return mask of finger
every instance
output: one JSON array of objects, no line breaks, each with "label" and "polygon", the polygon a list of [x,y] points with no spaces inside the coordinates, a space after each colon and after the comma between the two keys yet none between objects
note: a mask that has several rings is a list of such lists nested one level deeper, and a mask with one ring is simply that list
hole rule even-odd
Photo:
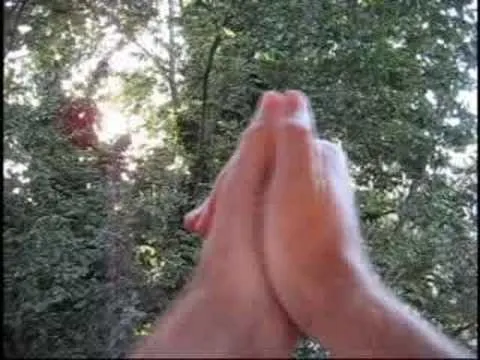
[{"label": "finger", "polygon": [[187,230],[192,232],[196,232],[196,229],[198,221],[208,205],[211,196],[209,195],[203,202],[185,215],[184,216],[183,222],[184,226]]},{"label": "finger", "polygon": [[[212,225],[216,210],[217,196],[219,189],[225,186],[225,180],[227,176],[231,182],[242,182],[242,176],[250,177],[249,172],[238,174],[248,164],[239,167],[238,162],[248,162],[249,156],[245,150],[242,152],[242,146],[245,149],[251,146],[250,144],[260,140],[258,132],[262,132],[261,127],[271,127],[271,124],[279,117],[282,112],[282,105],[278,103],[284,99],[281,94],[274,92],[266,92],[258,102],[256,114],[252,117],[250,126],[243,135],[237,150],[224,167],[217,178],[214,186],[209,196],[200,206],[193,210],[185,216],[184,221],[185,226],[188,230],[206,237]],[[266,144],[269,142],[268,135],[264,130],[263,143],[263,149],[270,153],[274,152],[272,144]],[[262,144],[257,143],[249,152],[255,152],[255,149]],[[258,162],[263,162],[261,155]]]},{"label": "finger", "polygon": [[311,191],[316,185],[316,178],[318,178],[320,168],[316,154],[316,147],[313,133],[314,121],[308,99],[304,94],[298,91],[289,91],[285,93],[285,103],[287,117],[281,119],[276,127],[275,132],[276,150],[274,176],[272,190],[284,199],[291,198],[296,198],[296,201],[302,201],[297,197],[302,194],[306,196],[311,196]]},{"label": "finger", "polygon": [[232,156],[220,172],[216,179],[212,190],[205,200],[198,206],[184,216],[184,227],[189,231],[195,233],[200,236],[204,236],[209,229],[210,228],[211,220],[214,215],[218,189],[223,185],[226,174],[230,171],[229,169],[234,165],[234,159]]},{"label": "finger", "polygon": [[269,164],[269,160],[273,159],[274,149],[272,141],[273,137],[273,124],[281,118],[285,116],[285,109],[284,96],[278,92],[270,91],[265,93],[260,102],[258,111],[258,115],[243,134],[236,151],[235,162],[229,172],[225,181],[231,192],[231,196],[240,201],[245,195],[254,196],[264,183],[268,170],[274,164]]},{"label": "finger", "polygon": [[195,219],[190,231],[198,235],[203,238],[207,236],[210,229],[213,216],[215,212],[216,200],[216,190],[214,189],[201,206],[198,211],[195,215]]},{"label": "finger", "polygon": [[196,225],[196,232],[202,237],[207,237],[210,230],[214,215],[215,214],[216,200],[215,198],[211,197],[209,200],[208,204],[203,210]]},{"label": "finger", "polygon": [[204,214],[211,205],[211,203],[216,201],[216,193],[218,192],[218,188],[223,184],[225,176],[229,170],[232,166],[234,161],[233,157],[231,157],[226,164],[222,169],[216,179],[212,190],[205,200],[198,206],[194,209],[187,213],[184,217],[184,226],[187,230],[200,235],[199,230],[199,225],[204,221],[200,219],[204,216]]},{"label": "finger", "polygon": [[194,233],[198,233],[198,223],[200,218],[204,212],[205,211],[203,207],[204,206],[198,206],[183,217],[183,227],[188,231]]},{"label": "finger", "polygon": [[286,108],[287,116],[293,118],[291,119],[301,124],[302,124],[312,132],[314,138],[318,137],[315,121],[311,104],[307,96],[302,92],[298,90],[287,90],[285,93]]},{"label": "finger", "polygon": [[196,226],[196,224],[202,212],[202,206],[199,206],[192,210],[184,216],[183,223],[185,229],[191,232],[195,232]]},{"label": "finger", "polygon": [[349,216],[355,217],[354,210],[356,208],[354,204],[354,194],[348,167],[348,159],[346,154],[340,146],[331,142],[324,140],[317,140],[316,144],[319,157],[319,162],[322,168],[321,173],[322,173],[323,189],[324,189],[323,193],[333,200],[336,206],[341,208],[340,210],[349,212]]},{"label": "finger", "polygon": [[[277,119],[284,114],[284,106],[283,102],[284,96],[276,91],[267,91],[262,96],[257,105],[257,109],[255,114],[252,118],[249,126],[242,134],[238,145],[234,153],[226,165],[222,170],[214,185],[214,190],[218,192],[218,188],[222,187],[225,182],[227,176],[231,181],[233,177],[237,180],[250,176],[248,171],[240,175],[243,165],[239,167],[239,162],[244,162],[248,163],[255,158],[262,160],[260,156],[254,156],[256,150],[263,147],[259,153],[266,151],[272,151],[273,147],[269,142],[272,136],[272,126]],[[238,174],[233,174],[235,172]]]}]

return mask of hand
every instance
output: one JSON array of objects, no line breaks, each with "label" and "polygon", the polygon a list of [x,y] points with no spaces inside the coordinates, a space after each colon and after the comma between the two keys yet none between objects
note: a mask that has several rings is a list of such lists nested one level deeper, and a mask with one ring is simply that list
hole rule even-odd
[{"label": "hand", "polygon": [[[309,335],[318,337],[335,356],[342,357],[465,358],[472,355],[446,337],[425,321],[413,313],[374,277],[367,260],[361,249],[361,237],[347,165],[346,155],[339,147],[327,141],[314,139],[313,118],[307,98],[300,92],[288,91],[279,105],[282,109],[275,122],[274,130],[269,141],[275,150],[266,163],[268,184],[265,196],[263,244],[268,277],[280,302],[300,330]],[[206,212],[201,210],[194,225],[208,234],[209,218],[215,216],[216,188],[205,205]]]},{"label": "hand", "polygon": [[265,252],[269,278],[272,282],[280,301],[296,324],[307,334],[323,334],[327,329],[320,328],[323,322],[312,319],[329,316],[343,306],[349,306],[352,289],[368,278],[368,268],[366,258],[361,249],[361,236],[346,155],[339,146],[325,140],[314,139],[314,120],[307,97],[298,91],[288,91],[285,95],[286,116],[278,120],[275,134],[276,148],[274,169],[270,186],[266,197]]},{"label": "hand", "polygon": [[[230,294],[238,300],[243,299],[246,306],[250,306],[249,302],[268,290],[265,286],[262,251],[263,214],[263,195],[266,189],[267,161],[273,150],[267,145],[269,136],[272,132],[271,122],[278,117],[281,110],[278,104],[279,96],[268,92],[260,102],[260,108],[250,125],[242,135],[237,149],[215,181],[213,201],[209,200],[185,216],[185,228],[201,233],[205,237],[199,265],[194,276],[194,281],[209,282],[214,292],[218,287],[221,293]],[[198,214],[202,214],[206,222],[202,228],[206,231],[201,231],[197,226],[193,226],[192,222],[199,222]]]},{"label": "hand", "polygon": [[[215,183],[214,201],[205,202],[207,209],[201,229],[206,237],[199,266],[193,281],[200,287],[204,287],[217,294],[221,301],[232,306],[232,310],[242,315],[243,320],[252,323],[251,331],[255,332],[248,345],[252,351],[262,349],[261,352],[245,354],[261,356],[288,356],[298,336],[298,332],[276,300],[266,279],[262,252],[263,212],[263,199],[266,188],[266,178],[273,149],[269,142],[273,129],[273,123],[282,114],[281,95],[273,93],[266,93],[261,101],[256,115],[242,136],[237,150],[219,175]],[[198,222],[197,214],[202,213],[204,206],[186,216],[185,223],[187,228],[196,229],[191,223],[195,218]],[[212,205],[209,209],[207,203]],[[267,334],[268,338],[262,335]]]},{"label": "hand", "polygon": [[202,206],[185,217],[185,226],[194,231],[200,214],[208,214],[208,224],[199,264],[181,300],[176,303],[170,313],[163,317],[156,331],[136,353],[136,357],[168,355],[189,356],[226,356],[289,357],[298,336],[298,329],[291,324],[287,315],[278,303],[266,278],[262,252],[263,206],[269,159],[274,152],[269,140],[273,131],[272,122],[281,115],[280,95],[268,92],[262,99],[259,112],[242,136],[236,151],[218,177],[215,184],[214,201],[208,201]]},{"label": "hand", "polygon": [[[361,236],[348,172],[346,155],[339,147],[327,141],[314,138],[313,119],[307,97],[296,91],[287,91],[280,100],[269,141],[275,151],[268,156],[269,161],[266,165],[267,176],[270,180],[264,200],[266,205],[264,209],[265,223],[263,237],[265,259],[269,277],[280,301],[296,324],[307,334],[319,334],[312,327],[312,317],[322,317],[322,309],[328,312],[331,307],[348,298],[348,293],[365,264],[360,245]],[[216,205],[218,190],[216,186],[210,196],[198,210],[189,217],[186,226],[202,235],[209,233],[214,214],[222,214]]]},{"label": "hand", "polygon": [[[215,184],[214,201],[208,201],[202,206],[185,217],[186,228],[196,229],[192,224],[193,219],[198,221],[198,214],[205,212],[202,226],[198,228],[206,238],[202,252],[201,259],[194,282],[198,281],[210,291],[215,292],[227,303],[235,307],[235,312],[241,313],[256,326],[250,330],[256,332],[249,345],[253,349],[263,349],[255,355],[270,356],[287,356],[295,343],[298,333],[277,301],[269,284],[266,280],[263,256],[263,227],[264,197],[273,150],[271,140],[275,121],[282,116],[283,109],[280,94],[269,92],[264,95],[260,103],[259,108],[250,125],[242,136],[237,150],[219,175]],[[262,334],[277,340],[266,339]]]}]

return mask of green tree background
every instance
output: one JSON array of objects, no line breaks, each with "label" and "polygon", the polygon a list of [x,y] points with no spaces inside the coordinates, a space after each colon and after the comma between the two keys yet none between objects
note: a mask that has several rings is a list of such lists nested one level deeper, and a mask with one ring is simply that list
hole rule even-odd
[{"label": "green tree background", "polygon": [[[413,0],[280,0],[276,1],[194,0],[78,0],[4,0],[4,352],[12,357],[124,357],[135,341],[149,332],[152,321],[165,309],[185,283],[197,259],[200,240],[182,229],[182,215],[199,203],[208,192],[218,171],[229,157],[263,90],[300,88],[311,97],[320,133],[329,139],[341,142],[349,154],[367,246],[380,276],[402,298],[443,331],[475,350],[477,346],[477,218],[476,117],[459,96],[476,90],[477,36],[476,2],[464,0],[417,1]],[[122,126],[144,142],[129,152],[128,164],[112,198],[111,185],[95,165],[96,154],[74,148],[53,128],[53,118],[63,98],[90,94],[99,102],[112,104],[124,117],[109,118],[110,126]],[[297,357],[328,357],[316,339],[302,339],[295,353]],[[114,134],[104,141],[114,142]]]}]

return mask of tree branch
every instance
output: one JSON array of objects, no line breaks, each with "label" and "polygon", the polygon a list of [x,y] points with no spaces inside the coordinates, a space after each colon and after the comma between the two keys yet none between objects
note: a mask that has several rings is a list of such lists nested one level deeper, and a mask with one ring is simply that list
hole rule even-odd
[{"label": "tree branch", "polygon": [[[7,27],[9,27],[8,31],[6,31],[7,36],[6,43],[4,47],[3,60],[6,56],[13,46],[13,45],[15,38],[15,33],[16,31],[22,15],[25,10],[27,4],[28,4],[29,0],[22,0],[24,1],[20,1],[19,6],[18,5],[13,9],[12,13],[15,13],[13,22]],[[18,10],[17,7],[18,6]]]},{"label": "tree branch", "polygon": [[202,101],[201,122],[199,138],[199,144],[202,144],[204,140],[205,124],[206,124],[207,108],[208,94],[209,78],[213,65],[214,57],[217,50],[221,42],[222,38],[221,34],[217,34],[214,39],[211,45],[203,78],[202,89]]},{"label": "tree branch", "polygon": [[152,53],[142,45],[139,43],[138,39],[132,39],[136,46],[138,46],[142,51],[142,52],[154,61],[155,65],[159,68],[162,73],[162,75],[166,76],[167,75],[169,71],[167,67],[162,64],[159,57]]},{"label": "tree branch", "polygon": [[472,322],[465,324],[458,327],[452,330],[451,334],[456,337],[457,336],[458,336],[463,332],[466,330],[467,330],[472,327],[476,324],[475,322]]},{"label": "tree branch", "polygon": [[199,146],[204,143],[205,130],[207,114],[208,99],[209,81],[210,74],[213,67],[214,58],[220,44],[223,39],[221,29],[228,24],[228,23],[233,16],[227,15],[224,19],[218,30],[219,30],[218,34],[215,37],[211,45],[203,78],[202,91],[202,102],[201,121],[199,139]]},{"label": "tree branch", "polygon": [[95,90],[95,88],[99,83],[102,78],[108,75],[108,60],[112,57],[114,53],[122,49],[126,44],[122,38],[112,49],[110,49],[98,63],[96,67],[90,76],[86,92],[86,96],[89,97],[92,95]]},{"label": "tree branch", "polygon": [[[161,64],[159,57],[152,53],[142,45],[134,35],[129,35],[128,32],[124,31],[123,26],[119,18],[113,13],[113,12],[109,11],[104,15],[110,19],[110,20],[117,28],[129,41],[133,42],[136,46],[140,48],[143,53],[153,60],[155,64],[160,70],[165,77],[168,73],[168,68]],[[87,0],[82,0],[87,6],[91,6]],[[96,14],[97,19],[99,14]]]},{"label": "tree branch", "polygon": [[376,213],[372,212],[372,213],[367,212],[363,213],[360,217],[362,221],[375,221],[387,215],[392,214],[397,212],[397,209],[390,209],[382,212],[378,212]]},{"label": "tree branch", "polygon": [[175,16],[175,9],[174,0],[168,0],[168,45],[163,45],[168,53],[168,78],[171,94],[174,112],[177,113],[180,104],[179,100],[177,84],[175,81],[176,70],[177,66],[175,50],[175,29],[173,19]]}]

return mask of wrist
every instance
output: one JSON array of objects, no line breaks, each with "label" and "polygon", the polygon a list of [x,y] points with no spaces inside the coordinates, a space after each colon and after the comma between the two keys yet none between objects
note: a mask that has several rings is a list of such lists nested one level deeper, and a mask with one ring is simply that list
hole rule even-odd
[{"label": "wrist", "polygon": [[335,281],[332,281],[328,287],[321,287],[313,297],[319,299],[316,307],[310,311],[310,321],[306,330],[306,334],[320,339],[323,345],[337,356],[339,356],[338,349],[348,343],[348,339],[352,336],[352,340],[358,337],[357,331],[362,329],[366,323],[373,321],[377,311],[379,311],[381,306],[378,302],[379,297],[377,295],[378,288],[372,275],[366,273],[365,269],[358,268],[356,265],[346,263],[343,270],[344,272],[343,276]]},{"label": "wrist", "polygon": [[238,350],[236,346],[239,341],[239,331],[241,327],[238,323],[239,318],[233,309],[228,310],[221,301],[208,292],[207,288],[190,283],[176,299],[169,310],[164,314],[157,324],[153,333],[147,337],[134,354],[134,358],[163,357],[187,357],[237,355]]},{"label": "wrist", "polygon": [[[348,324],[355,312],[364,311],[364,308],[370,304],[373,298],[378,298],[377,294],[383,287],[378,277],[366,262],[357,255],[355,259],[349,256],[343,256],[335,262],[335,265],[329,267],[328,279],[324,278],[324,281],[316,286],[310,286],[310,290],[305,294],[308,300],[301,302],[310,304],[308,313],[304,313],[308,318],[302,319],[301,324],[309,324],[305,330],[307,334],[319,337],[324,333],[329,332],[332,326],[336,326],[340,322]],[[302,285],[302,291],[306,287]]]},{"label": "wrist", "polygon": [[231,282],[228,287],[220,284],[224,281],[213,284],[210,278],[200,278],[196,277],[186,288],[185,298],[196,299],[190,303],[197,303],[197,309],[192,309],[192,312],[203,312],[204,322],[203,331],[210,334],[215,344],[219,338],[220,344],[215,348],[222,349],[220,354],[227,355],[251,356],[260,357],[290,357],[293,349],[300,334],[298,329],[289,319],[287,314],[268,290],[268,285],[264,283],[258,284],[255,291],[250,291],[244,288],[243,284],[234,287]]},{"label": "wrist", "polygon": [[442,334],[403,303],[385,286],[381,283],[380,279],[371,272],[363,269],[357,273],[348,297],[342,297],[338,304],[332,306],[329,313],[318,326],[315,333],[336,357],[380,357],[385,358],[393,356],[408,358],[437,358],[470,357],[467,352]]}]

